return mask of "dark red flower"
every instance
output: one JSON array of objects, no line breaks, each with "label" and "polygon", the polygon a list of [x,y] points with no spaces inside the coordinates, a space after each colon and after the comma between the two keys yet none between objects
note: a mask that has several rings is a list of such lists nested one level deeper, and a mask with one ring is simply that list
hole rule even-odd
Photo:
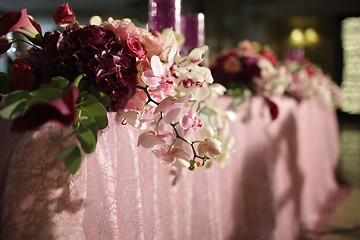
[{"label": "dark red flower", "polygon": [[127,39],[127,45],[130,50],[130,51],[134,53],[136,57],[141,58],[145,58],[146,54],[146,51],[143,43],[139,41],[139,39],[133,36],[129,36]]},{"label": "dark red flower", "polygon": [[65,127],[71,125],[75,121],[76,117],[76,110],[75,106],[79,92],[78,88],[72,86],[68,91],[64,92],[62,96],[48,103],[43,103],[34,105],[22,116],[14,120],[11,130],[15,132],[24,132],[28,131],[35,130],[41,126],[45,123],[51,121],[55,123],[61,127]]},{"label": "dark red flower", "polygon": [[28,38],[34,42],[34,43],[39,44],[42,42],[42,35],[41,37],[42,31],[41,26],[36,22],[31,19],[27,14],[27,11],[28,10],[24,9],[20,12],[14,12],[8,13],[0,17],[0,36],[4,35],[10,32],[15,31],[19,32],[23,34]]},{"label": "dark red flower", "polygon": [[137,73],[136,64],[136,59],[128,52],[124,48],[116,53],[104,53],[97,56],[98,65],[95,69],[96,75],[96,85],[98,89],[107,93],[108,93],[112,100],[109,110],[113,111],[117,111],[123,109],[130,98],[135,94],[136,90],[136,77]]},{"label": "dark red flower", "polygon": [[32,72],[32,70],[30,66],[22,61],[21,59],[15,59],[14,64],[14,68],[12,80],[13,84],[15,90],[28,90],[30,91],[34,89],[35,83],[35,78]]},{"label": "dark red flower", "polygon": [[0,54],[4,54],[11,46],[11,42],[8,38],[2,37],[0,37]]},{"label": "dark red flower", "polygon": [[271,119],[274,120],[278,117],[279,111],[279,109],[276,103],[273,102],[273,101],[268,98],[264,98],[267,105],[268,105],[270,114],[271,115]]},{"label": "dark red flower", "polygon": [[68,3],[62,5],[57,8],[55,14],[54,12],[53,18],[56,24],[58,25],[62,25],[74,22],[76,19],[76,17],[71,7],[69,7]]}]

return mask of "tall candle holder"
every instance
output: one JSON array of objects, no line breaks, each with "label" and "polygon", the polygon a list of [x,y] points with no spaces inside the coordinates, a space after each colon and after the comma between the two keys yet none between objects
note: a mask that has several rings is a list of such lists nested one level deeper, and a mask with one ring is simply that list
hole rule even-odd
[{"label": "tall candle holder", "polygon": [[162,32],[166,28],[172,28],[176,32],[181,33],[181,0],[149,0],[149,28],[159,32]]},{"label": "tall candle holder", "polygon": [[205,18],[203,13],[193,13],[189,14],[182,14],[182,22],[181,20],[182,34],[184,35],[185,41],[181,51],[182,51],[183,54],[187,54],[194,48],[203,46],[205,43]]}]

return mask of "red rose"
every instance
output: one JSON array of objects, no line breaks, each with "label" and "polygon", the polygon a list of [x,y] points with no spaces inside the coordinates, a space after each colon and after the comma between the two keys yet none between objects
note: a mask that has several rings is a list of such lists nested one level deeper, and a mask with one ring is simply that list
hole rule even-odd
[{"label": "red rose", "polygon": [[15,132],[24,132],[32,130],[35,130],[45,123],[51,121],[57,124],[61,127],[69,126],[75,121],[76,117],[76,108],[75,106],[79,92],[78,88],[72,86],[69,90],[65,91],[62,96],[48,103],[41,103],[31,106],[29,110],[22,116],[14,120],[11,130]]},{"label": "red rose", "polygon": [[4,54],[11,46],[11,41],[8,39],[4,37],[0,37],[0,54]]},{"label": "red rose", "polygon": [[35,82],[35,78],[32,72],[32,71],[31,67],[19,59],[15,59],[14,64],[14,69],[12,81],[13,81],[14,89],[17,90],[28,90],[30,91],[34,89]]},{"label": "red rose", "polygon": [[145,58],[146,52],[145,48],[142,42],[139,41],[139,39],[133,36],[129,36],[127,39],[127,45],[130,50],[130,51],[134,53],[136,57],[141,58]]},{"label": "red rose", "polygon": [[54,20],[57,25],[61,25],[71,23],[75,21],[76,19],[76,17],[71,7],[69,7],[68,3],[67,3],[58,7],[53,17]]}]

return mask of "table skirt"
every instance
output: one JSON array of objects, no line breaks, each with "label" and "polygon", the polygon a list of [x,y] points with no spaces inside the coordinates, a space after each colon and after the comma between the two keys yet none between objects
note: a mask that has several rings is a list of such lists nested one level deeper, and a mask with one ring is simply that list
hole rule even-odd
[{"label": "table skirt", "polygon": [[[35,132],[23,134],[14,134],[9,132],[10,121],[0,120],[2,135],[0,141],[0,209],[1,239],[95,239],[207,239],[284,240],[299,239],[306,231],[311,230],[319,219],[323,203],[339,189],[334,177],[339,158],[339,141],[337,119],[334,111],[326,108],[318,97],[299,103],[287,98],[274,98],[280,110],[278,119],[271,121],[267,107],[263,100],[256,97],[238,109],[238,119],[231,123],[231,132],[236,139],[229,163],[224,168],[215,162],[210,169],[200,168],[190,171],[186,169],[175,169],[155,158],[151,151],[137,146],[139,130],[119,124],[115,113],[109,113],[109,126],[99,134],[97,147],[94,153],[84,156],[80,170],[73,176],[66,171],[63,161],[54,159],[61,146],[53,144],[67,131],[48,124]],[[225,97],[221,100],[225,107],[230,105],[230,98]]]}]

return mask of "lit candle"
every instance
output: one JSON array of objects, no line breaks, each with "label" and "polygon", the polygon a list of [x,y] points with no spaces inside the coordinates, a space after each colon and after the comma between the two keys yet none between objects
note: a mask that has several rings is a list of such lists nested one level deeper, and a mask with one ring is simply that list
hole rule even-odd
[{"label": "lit candle", "polygon": [[172,28],[174,31],[179,32],[181,31],[181,0],[149,0],[149,28],[157,31],[162,32],[166,28]]}]

